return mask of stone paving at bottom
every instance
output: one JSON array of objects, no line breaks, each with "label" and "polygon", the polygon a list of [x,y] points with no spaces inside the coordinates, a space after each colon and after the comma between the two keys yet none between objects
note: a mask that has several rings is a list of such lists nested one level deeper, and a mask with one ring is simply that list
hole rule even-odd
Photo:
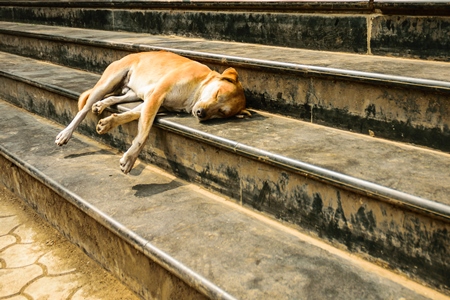
[{"label": "stone paving at bottom", "polygon": [[17,300],[38,300],[43,299],[47,300],[112,299],[139,299],[138,297],[73,244],[68,241],[58,232],[46,223],[30,208],[8,190],[0,184],[0,299]]}]

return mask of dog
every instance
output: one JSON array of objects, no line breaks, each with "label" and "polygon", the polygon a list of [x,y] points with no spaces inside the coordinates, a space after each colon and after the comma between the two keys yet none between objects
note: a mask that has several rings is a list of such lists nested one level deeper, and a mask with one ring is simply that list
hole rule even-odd
[{"label": "dog", "polygon": [[228,118],[234,116],[252,116],[246,108],[246,101],[243,88],[239,81],[237,71],[233,68],[228,68],[221,74],[198,62],[167,51],[159,51],[130,54],[108,66],[95,86],[81,94],[78,101],[78,112],[69,125],[57,135],[55,143],[60,146],[66,144],[70,139],[74,131],[91,109],[94,114],[99,114],[107,107],[113,104],[143,100],[141,104],[129,111],[119,114],[114,114],[99,121],[96,129],[99,134],[105,133],[117,126],[139,119],[138,132],[130,147],[124,154],[120,160],[120,168],[126,175],[130,172],[147,139],[155,117],[161,107],[168,111],[192,113],[200,121],[218,118]]}]

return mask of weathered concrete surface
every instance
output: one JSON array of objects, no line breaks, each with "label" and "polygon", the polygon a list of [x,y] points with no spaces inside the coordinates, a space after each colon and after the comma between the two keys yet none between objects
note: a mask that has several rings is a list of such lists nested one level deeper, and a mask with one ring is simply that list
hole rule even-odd
[{"label": "weathered concrete surface", "polygon": [[[372,34],[370,38],[371,52],[376,55],[385,55],[405,57],[425,59],[431,58],[437,60],[449,61],[450,57],[448,51],[450,47],[450,16],[436,16],[425,18],[421,16],[389,15],[387,16],[378,16],[372,18]],[[405,49],[399,53],[399,48]]]},{"label": "weathered concrete surface", "polygon": [[[170,120],[194,129],[247,144],[255,148],[271,152],[333,170],[337,172],[377,183],[428,199],[449,204],[446,195],[450,193],[445,184],[448,179],[449,155],[442,153],[384,141],[379,139],[353,134],[290,119],[279,117],[261,112],[252,118],[232,122],[224,121],[215,121],[204,124],[196,122],[194,118],[165,117],[166,120]],[[8,55],[2,54],[3,71],[23,77],[24,83],[6,78],[2,79],[2,97],[18,106],[65,124],[69,124],[75,113],[76,103],[67,99],[76,99],[81,92],[94,85],[100,76],[94,74]],[[94,130],[97,117],[89,115],[87,123],[80,125],[86,133],[97,135]],[[424,185],[417,185],[401,179],[412,177],[412,169],[423,175]],[[379,164],[380,161],[388,162],[399,176],[392,174],[387,178],[383,176],[385,166]],[[132,137],[114,139],[126,146]],[[440,174],[442,178],[433,179],[429,174],[430,170]],[[245,123],[245,131],[240,130]],[[351,151],[358,148],[359,152]],[[65,98],[57,99],[63,95]],[[333,157],[327,158],[332,153]]]},{"label": "weathered concrete surface", "polygon": [[117,300],[122,299],[135,300],[140,299],[110,274],[103,269],[73,244],[68,241],[53,228],[46,223],[31,209],[13,194],[0,184],[0,276],[1,280],[0,287],[0,298],[5,300],[22,299],[36,300],[41,299],[99,299],[106,299]]},{"label": "weathered concrete surface", "polygon": [[397,1],[354,1],[350,2],[278,1],[269,2],[247,1],[216,2],[186,1],[106,1],[66,2],[62,5],[56,1],[23,1],[5,2],[0,1],[0,20],[19,22],[107,30],[138,32],[166,35],[175,35],[228,41],[232,41],[308,49],[354,53],[384,55],[450,61],[446,51],[449,47],[449,9],[445,2]]},{"label": "weathered concrete surface", "polygon": [[46,7],[0,7],[0,19],[6,21],[33,23],[39,24],[108,30],[138,32],[165,35],[173,35],[202,38],[216,40],[231,41],[321,50],[338,51],[357,53],[367,53],[367,38],[366,17],[355,15],[341,15],[282,13],[240,12],[184,10],[180,9],[171,10],[151,9],[146,10],[136,9],[73,8],[67,7],[62,8]]},{"label": "weathered concrete surface", "polygon": [[[245,87],[248,104],[252,107],[342,129],[365,134],[372,132],[379,137],[423,145],[445,151],[450,152],[450,73],[449,63],[429,62],[377,57],[319,52],[233,43],[214,42],[197,39],[188,39],[172,37],[150,36],[142,34],[124,33],[74,29],[0,22],[0,50],[28,56],[82,69],[101,73],[108,64],[130,52],[141,51],[161,48],[175,51],[206,63],[218,70],[230,65],[237,67]],[[223,55],[225,46],[227,55]]]},{"label": "weathered concrete surface", "polygon": [[[358,185],[350,186],[330,178],[326,179],[288,164],[279,163],[272,167],[256,154],[239,156],[234,149],[228,149],[222,144],[201,137],[200,132],[235,141],[235,145],[245,145],[307,163],[410,194],[432,200],[448,208],[449,158],[448,154],[387,142],[263,113],[256,114],[252,119],[208,122],[204,124],[197,123],[192,117],[165,116],[159,123],[160,129],[152,130],[149,141],[141,157],[185,179],[196,182],[222,193],[248,206],[302,227],[341,247],[382,260],[416,278],[427,281],[436,286],[448,286],[449,246],[448,221],[430,218],[424,211],[425,207],[415,207],[417,214],[410,211],[415,208],[401,199],[375,196]],[[57,93],[42,89],[44,82],[65,86],[73,76],[83,76],[87,82],[77,81],[77,89],[81,90],[97,77],[81,71],[68,72],[65,68],[42,64],[38,69],[45,74],[41,87],[3,78],[1,91],[3,96],[17,105],[67,125],[76,113],[76,102]],[[80,131],[124,151],[129,146],[136,133],[136,123],[129,124],[100,137],[94,131],[98,118],[90,114],[80,127]],[[197,130],[195,134],[188,135],[169,132],[177,128],[163,125],[163,120]]]},{"label": "weathered concrete surface", "polygon": [[[106,269],[112,273],[133,291],[145,299],[205,299],[208,298],[198,292],[198,287],[194,289],[176,276],[151,259],[144,252],[145,245],[130,244],[128,240],[137,238],[133,236],[118,236],[117,231],[125,231],[120,224],[113,230],[103,225],[107,222],[102,215],[93,215],[89,203],[70,202],[68,193],[84,190],[113,210],[108,213],[115,215],[115,210],[120,211],[123,195],[115,198],[118,194],[113,193],[109,194],[97,188],[99,183],[113,175],[109,174],[94,185],[92,180],[87,180],[86,169],[80,162],[75,162],[74,167],[81,172],[77,176],[75,170],[70,171],[75,177],[71,180],[62,180],[59,184],[64,184],[73,188],[73,190],[63,190],[64,197],[55,192],[56,186],[48,187],[39,180],[47,181],[47,178],[34,178],[2,156],[0,169],[4,171],[0,176],[2,183],[26,201],[42,216],[51,223],[70,240],[99,262]],[[33,129],[22,123],[36,139],[33,143],[30,139],[23,142],[35,149],[45,157],[51,157],[51,153],[58,150],[53,147],[44,150],[40,147],[47,143],[41,139],[49,133],[38,126]],[[104,149],[95,149],[93,153],[86,152],[86,159],[92,162],[92,155],[100,154],[100,162],[104,171],[109,169],[105,168],[102,157],[111,155],[115,153]],[[60,170],[51,166],[55,163],[55,157],[41,166],[45,168],[50,168],[61,175],[69,173],[69,169],[63,166]],[[18,116],[6,115],[5,108],[2,112],[2,120],[8,120],[11,125],[24,120],[20,112]],[[16,133],[15,129],[0,125],[2,138],[6,134],[14,137]],[[111,207],[111,198],[115,199],[117,206]],[[0,143],[1,147],[8,147],[3,139]],[[42,125],[46,122],[41,118],[37,123]],[[89,147],[82,147],[82,151],[89,151]],[[18,154],[25,150],[13,151]],[[50,176],[50,181],[58,178]],[[89,185],[93,190],[86,189]],[[75,153],[72,158],[78,157]],[[92,213],[87,214],[86,210]],[[96,193],[91,192],[96,189]],[[90,170],[95,173],[98,171]]]},{"label": "weathered concrete surface", "polygon": [[[291,48],[269,46],[241,43],[234,43],[194,38],[186,38],[175,36],[153,35],[128,32],[120,32],[28,24],[4,22],[0,21],[0,31],[3,35],[1,44],[4,51],[19,54],[22,50],[24,55],[47,60],[66,64],[72,61],[78,61],[78,68],[101,73],[106,65],[114,61],[117,57],[109,57],[113,51],[124,51],[118,55],[134,52],[155,49],[173,49],[191,57],[195,55],[200,59],[213,61],[217,64],[223,57],[224,63],[231,62],[236,63],[232,58],[242,58],[239,62],[245,66],[246,62],[256,67],[262,67],[274,62],[273,69],[291,70],[289,64],[299,65],[293,70],[304,71],[300,66],[311,66],[307,71],[315,74],[343,76],[350,70],[362,73],[351,76],[363,80],[366,72],[366,77],[370,78],[370,74],[380,74],[388,76],[402,77],[406,78],[448,82],[448,63],[444,63],[415,60],[405,60],[382,57],[321,51],[320,52]],[[99,47],[108,52],[104,55],[91,50],[93,54],[77,51],[73,46],[86,51],[93,47]],[[312,67],[331,68],[328,73],[325,69],[321,72]],[[19,43],[23,37],[27,43]],[[103,66],[97,64],[103,60]],[[285,63],[281,66],[275,63]],[[95,58],[88,58],[91,54]]]},{"label": "weathered concrete surface", "polygon": [[[324,244],[244,209],[221,198],[140,163],[129,176],[122,175],[117,166],[119,157],[114,150],[77,135],[72,139],[70,147],[54,148],[53,137],[61,128],[2,102],[0,112],[0,143],[2,148],[22,161],[22,167],[12,166],[11,161],[1,156],[1,181],[22,197],[88,252],[98,257],[105,265],[124,277],[136,268],[140,278],[147,278],[140,291],[166,277],[150,274],[156,266],[143,263],[139,244],[145,242],[144,253],[152,247],[157,247],[195,271],[200,273],[238,298],[315,299],[319,298],[348,299],[363,298],[380,299],[393,298],[420,299],[426,297],[438,299],[444,296]],[[122,224],[123,232],[130,230],[145,240],[134,237],[136,244],[134,248],[125,247],[108,229],[114,229],[114,224],[104,220],[110,217]],[[43,174],[53,180],[52,187],[62,193],[66,190],[76,194],[89,204],[70,203],[35,179]],[[159,286],[168,292],[179,284],[173,280],[160,282]],[[95,224],[94,220],[103,222],[103,226]],[[26,175],[29,171],[35,176]]]}]

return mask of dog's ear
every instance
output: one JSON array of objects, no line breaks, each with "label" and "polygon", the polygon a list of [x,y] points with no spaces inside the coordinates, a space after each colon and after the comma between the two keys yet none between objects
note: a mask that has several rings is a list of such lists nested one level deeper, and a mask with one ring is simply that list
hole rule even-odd
[{"label": "dog's ear", "polygon": [[221,79],[229,81],[233,83],[236,83],[238,80],[238,74],[236,70],[235,69],[230,67],[231,68],[227,68],[222,74]]},{"label": "dog's ear", "polygon": [[252,116],[251,112],[246,109],[244,109],[240,111],[236,116],[236,117],[241,119],[245,118],[245,116],[251,117]]}]

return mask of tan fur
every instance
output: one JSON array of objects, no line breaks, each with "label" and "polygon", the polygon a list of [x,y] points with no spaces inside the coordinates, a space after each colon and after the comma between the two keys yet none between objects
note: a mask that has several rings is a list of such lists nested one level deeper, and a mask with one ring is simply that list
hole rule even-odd
[{"label": "tan fur", "polygon": [[81,110],[85,105],[88,98],[90,94],[92,89],[89,89],[81,94],[78,100],[78,110]]},{"label": "tan fur", "polygon": [[95,86],[81,95],[78,102],[79,111],[73,120],[56,138],[55,143],[62,146],[68,142],[76,128],[90,110],[98,114],[102,112],[108,106],[119,103],[141,100],[145,102],[132,110],[121,114],[114,114],[99,121],[97,128],[98,133],[105,133],[115,127],[128,122],[139,119],[138,133],[129,149],[123,156],[120,162],[121,168],[124,173],[128,173],[133,166],[148,137],[149,132],[158,111],[161,107],[171,111],[181,111],[192,113],[199,121],[203,121],[215,118],[226,118],[237,115],[241,117],[252,114],[245,109],[246,104],[243,87],[239,81],[237,71],[233,68],[228,68],[221,74],[213,71],[203,64],[169,52],[161,51],[132,54],[112,63],[108,66]]}]

